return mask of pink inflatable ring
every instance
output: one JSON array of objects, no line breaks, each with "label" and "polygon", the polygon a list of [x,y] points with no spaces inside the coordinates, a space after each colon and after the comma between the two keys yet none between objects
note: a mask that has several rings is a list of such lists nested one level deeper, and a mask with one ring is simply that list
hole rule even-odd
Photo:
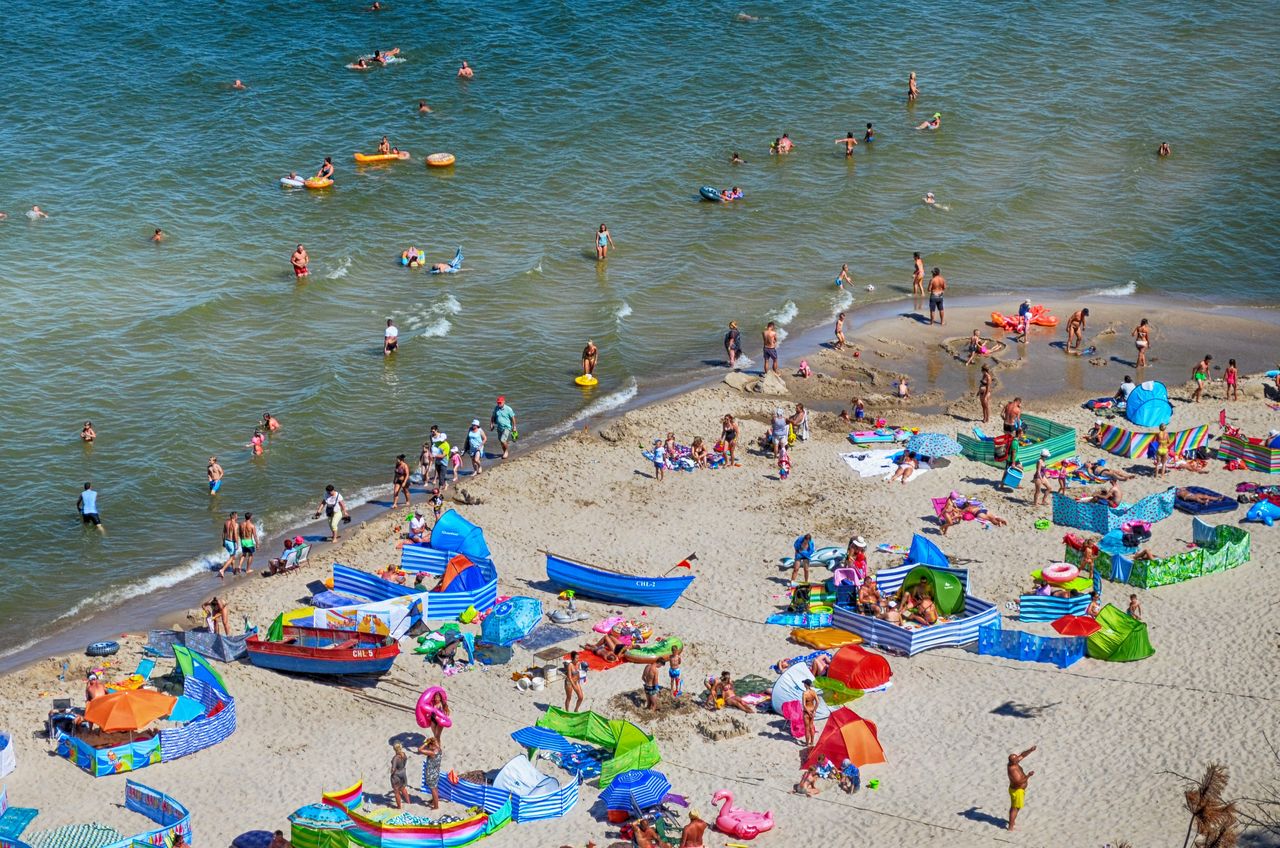
[{"label": "pink inflatable ring", "polygon": [[[447,696],[443,687],[433,686],[426,689],[418,699],[415,712],[418,725],[424,728],[436,725],[442,728],[450,728],[452,723],[451,718],[443,709],[447,706]],[[433,703],[438,695],[439,708]]]},{"label": "pink inflatable ring", "polygon": [[1079,576],[1079,570],[1076,566],[1063,562],[1051,564],[1041,570],[1041,575],[1044,580],[1051,583],[1059,584],[1069,582]]}]

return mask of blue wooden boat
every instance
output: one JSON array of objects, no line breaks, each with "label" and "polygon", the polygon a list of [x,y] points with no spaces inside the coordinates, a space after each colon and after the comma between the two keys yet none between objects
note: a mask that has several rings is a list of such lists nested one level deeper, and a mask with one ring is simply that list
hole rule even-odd
[{"label": "blue wooden boat", "polygon": [[629,575],[573,561],[547,552],[546,557],[546,568],[549,581],[563,589],[573,589],[577,595],[624,604],[668,608],[672,607],[695,578],[693,574],[670,577],[645,577]]},{"label": "blue wooden boat", "polygon": [[249,659],[256,666],[294,673],[318,675],[377,675],[387,672],[400,652],[397,640],[390,636],[362,632],[287,625],[283,627],[283,638],[279,641],[270,641],[261,634],[252,635],[245,641]]}]

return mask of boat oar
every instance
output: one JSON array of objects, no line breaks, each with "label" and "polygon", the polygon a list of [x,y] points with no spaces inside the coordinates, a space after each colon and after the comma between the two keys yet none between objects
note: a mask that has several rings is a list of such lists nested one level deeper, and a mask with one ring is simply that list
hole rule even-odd
[{"label": "boat oar", "polygon": [[697,559],[696,553],[691,553],[690,555],[666,571],[662,576],[666,576],[676,569],[683,568],[691,570],[692,566],[691,563]]}]

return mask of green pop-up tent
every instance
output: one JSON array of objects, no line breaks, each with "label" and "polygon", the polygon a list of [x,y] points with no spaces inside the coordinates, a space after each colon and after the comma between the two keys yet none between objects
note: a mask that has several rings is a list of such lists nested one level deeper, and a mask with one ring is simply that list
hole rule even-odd
[{"label": "green pop-up tent", "polygon": [[1102,628],[1088,637],[1086,648],[1089,657],[1107,661],[1125,662],[1145,659],[1155,652],[1149,641],[1146,624],[1108,603],[1097,615],[1096,621]]},{"label": "green pop-up tent", "polygon": [[941,615],[951,615],[964,610],[964,588],[961,582],[955,575],[923,566],[918,566],[910,571],[902,582],[902,590],[910,591],[923,581],[929,586],[936,606]]},{"label": "green pop-up tent", "polygon": [[553,730],[566,737],[597,745],[613,751],[613,757],[603,763],[599,784],[602,789],[608,786],[617,775],[626,771],[650,768],[661,760],[655,740],[633,723],[622,720],[610,720],[592,711],[568,712],[552,706],[536,721],[536,726]]}]

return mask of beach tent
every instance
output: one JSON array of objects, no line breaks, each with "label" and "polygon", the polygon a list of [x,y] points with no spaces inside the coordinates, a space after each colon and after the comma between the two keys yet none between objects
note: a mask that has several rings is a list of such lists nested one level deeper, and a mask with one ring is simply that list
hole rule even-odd
[{"label": "beach tent", "polygon": [[7,732],[0,731],[0,777],[3,777],[13,772],[16,768],[16,760],[15,747],[11,735]]},{"label": "beach tent", "polygon": [[302,807],[289,816],[291,827],[290,840],[295,848],[348,848],[350,840],[348,832],[350,820],[343,809],[325,804],[313,804]]},{"label": "beach tent", "polygon": [[866,650],[858,645],[849,645],[839,649],[832,658],[825,676],[829,679],[837,681],[850,689],[865,690],[881,687],[890,681],[892,674],[889,663],[884,656]]},{"label": "beach tent", "polygon": [[623,720],[610,720],[594,712],[569,712],[550,705],[546,712],[536,721],[535,726],[551,729],[566,737],[606,748],[612,752],[612,758],[602,763],[599,787],[605,789],[617,775],[625,771],[650,768],[661,760],[655,739],[633,724]]},{"label": "beach tent", "polygon": [[499,771],[492,781],[494,787],[506,791],[523,799],[553,794],[560,790],[560,786],[556,779],[539,771],[525,755],[521,754],[514,757]]},{"label": "beach tent", "polygon": [[228,692],[225,682],[221,676],[209,663],[205,658],[188,650],[185,646],[174,644],[173,649],[178,667],[184,678],[194,678],[211,687],[226,697]]},{"label": "beach tent", "polygon": [[949,567],[950,563],[945,554],[931,541],[919,534],[915,534],[912,539],[912,543],[904,560],[904,564],[913,564]]},{"label": "beach tent", "polygon": [[431,533],[430,546],[435,549],[460,553],[472,559],[491,560],[491,552],[485,540],[482,529],[468,521],[452,509],[444,513],[436,522]]},{"label": "beach tent", "polygon": [[442,576],[440,587],[437,591],[444,592],[474,591],[482,587],[486,580],[480,568],[464,555],[458,554],[450,559]]},{"label": "beach tent", "polygon": [[838,768],[846,757],[854,765],[860,768],[867,765],[886,762],[874,723],[861,717],[846,707],[842,707],[831,715],[804,763],[804,767],[808,768],[827,759]]},{"label": "beach tent", "polygon": [[1133,389],[1127,398],[1126,416],[1130,422],[1143,427],[1157,427],[1161,424],[1169,424],[1172,413],[1172,408],[1165,385],[1155,381],[1146,381]]},{"label": "beach tent", "polygon": [[1108,661],[1125,662],[1145,659],[1155,652],[1149,641],[1146,624],[1122,611],[1113,605],[1107,603],[1095,618],[1102,629],[1087,638],[1087,654],[1092,658]]},{"label": "beach tent", "polygon": [[[786,669],[774,684],[771,690],[771,704],[773,712],[778,715],[784,715],[783,706],[790,702],[801,700],[804,689],[804,680],[815,680],[808,663],[799,662]],[[815,720],[825,719],[831,714],[831,710],[822,698],[819,691],[819,703],[815,716]]]},{"label": "beach tent", "polygon": [[964,595],[964,587],[960,580],[952,573],[923,566],[918,566],[910,571],[901,583],[904,591],[910,590],[923,581],[929,586],[938,611],[942,615],[950,615],[963,611],[965,602]]}]

